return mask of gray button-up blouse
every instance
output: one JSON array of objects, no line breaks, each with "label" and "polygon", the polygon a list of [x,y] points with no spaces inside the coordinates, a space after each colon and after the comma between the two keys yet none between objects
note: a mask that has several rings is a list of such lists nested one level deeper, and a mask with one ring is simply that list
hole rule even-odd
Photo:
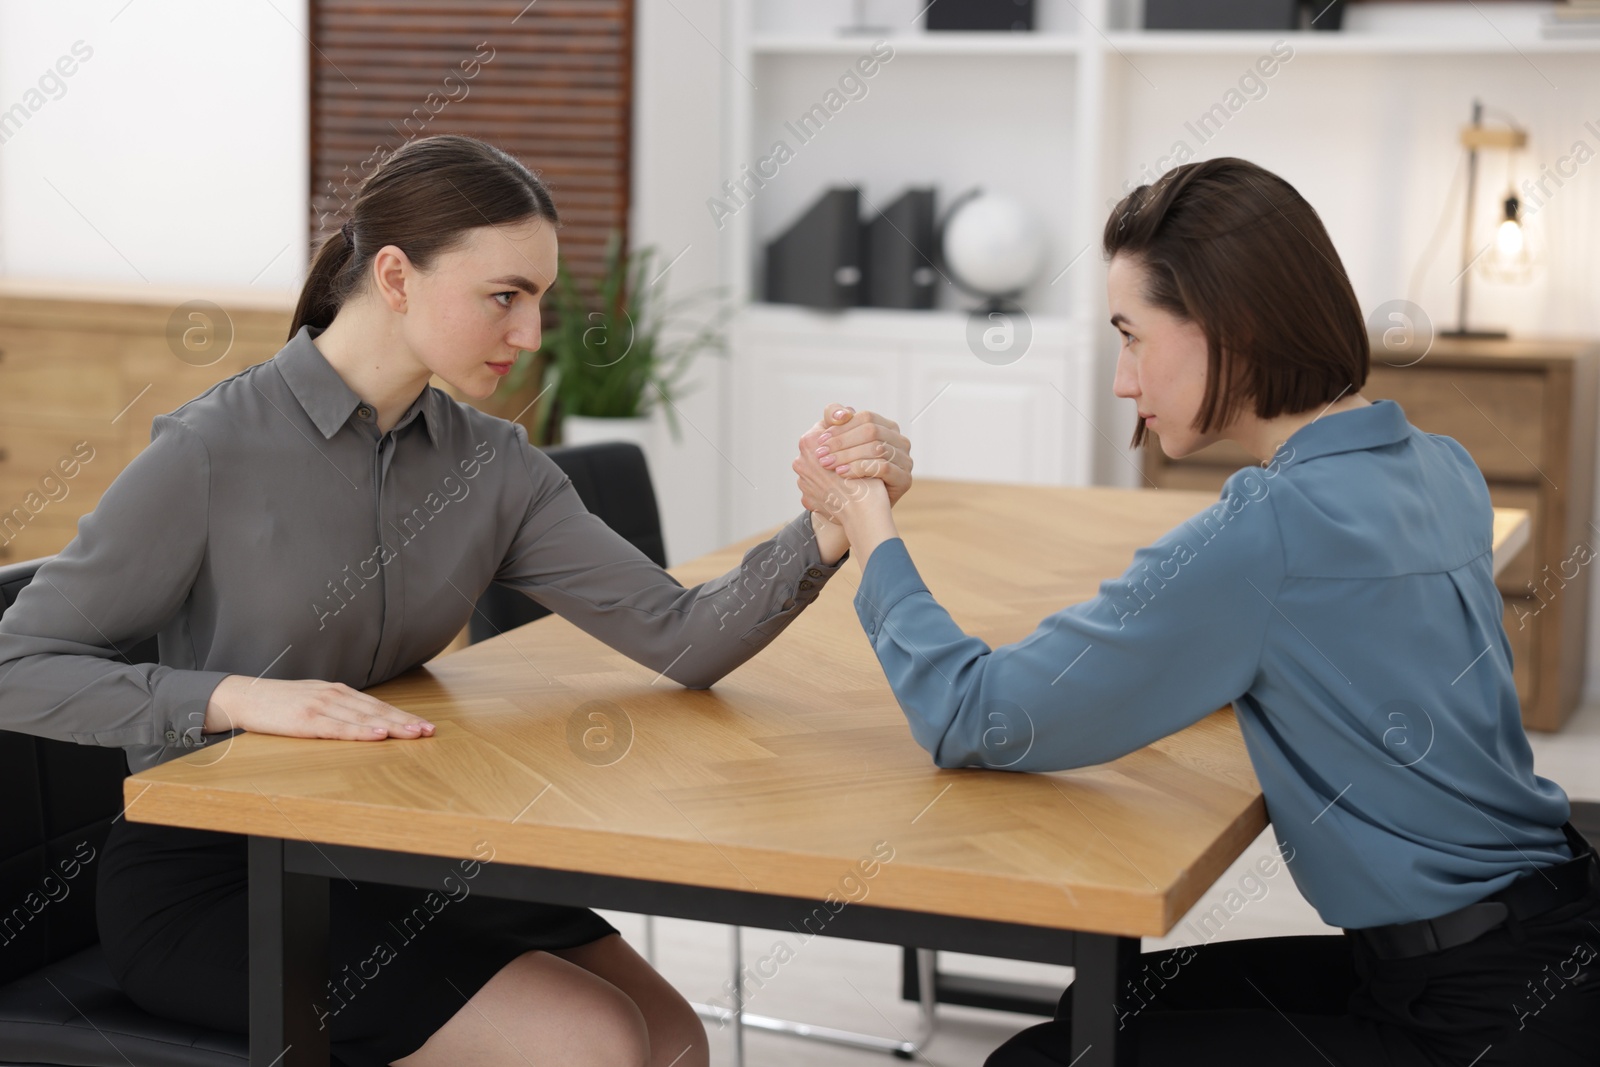
[{"label": "gray button-up blouse", "polygon": [[[365,689],[433,658],[465,627],[480,593],[494,580],[512,586],[647,667],[689,687],[707,687],[759,651],[812,601],[844,560],[824,565],[804,511],[719,579],[687,589],[586,510],[560,468],[528,441],[525,429],[427,387],[394,428],[380,435],[373,410],[347,386],[312,341],[320,331],[305,326],[273,358],[225,380],[153,423],[151,444],[115,479],[68,547],[44,565],[0,621],[0,728],[87,744],[124,747],[135,772],[228,735],[201,733],[210,693],[227,674],[336,681]],[[131,664],[116,651],[158,634],[160,664]]]}]

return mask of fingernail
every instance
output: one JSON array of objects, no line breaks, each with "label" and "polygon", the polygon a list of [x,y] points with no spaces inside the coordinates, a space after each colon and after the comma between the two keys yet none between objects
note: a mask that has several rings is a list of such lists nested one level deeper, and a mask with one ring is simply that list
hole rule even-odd
[{"label": "fingernail", "polygon": [[825,442],[831,438],[831,431],[826,431],[819,437],[819,442]]},{"label": "fingernail", "polygon": [[829,454],[829,449],[825,446],[820,446],[815,449],[815,454],[819,457],[823,457]]},{"label": "fingernail", "polygon": [[837,472],[842,473],[848,472],[850,468],[850,464],[843,464],[836,468]]},{"label": "fingernail", "polygon": [[833,414],[833,418],[838,419],[844,419],[847,413],[846,409],[837,409]]},{"label": "fingernail", "polygon": [[373,727],[372,729],[374,734],[384,734],[388,731],[383,727]]}]

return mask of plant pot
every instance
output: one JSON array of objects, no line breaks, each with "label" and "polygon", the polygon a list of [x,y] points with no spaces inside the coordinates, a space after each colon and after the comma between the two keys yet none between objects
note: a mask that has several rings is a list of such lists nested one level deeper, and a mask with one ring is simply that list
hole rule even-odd
[{"label": "plant pot", "polygon": [[625,441],[637,444],[648,454],[653,443],[653,420],[649,417],[615,418],[567,415],[562,420],[562,444],[577,445],[608,441]]}]

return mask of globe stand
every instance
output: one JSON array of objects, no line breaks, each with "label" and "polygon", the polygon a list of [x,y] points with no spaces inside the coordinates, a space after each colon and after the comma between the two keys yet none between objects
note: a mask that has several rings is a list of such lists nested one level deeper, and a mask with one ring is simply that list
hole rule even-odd
[{"label": "globe stand", "polygon": [[970,317],[986,317],[991,314],[998,313],[1016,315],[1025,313],[1020,304],[1009,297],[1019,294],[1010,294],[1006,296],[998,296],[975,291],[952,278],[956,285],[971,295],[986,298],[983,303],[968,312]]}]

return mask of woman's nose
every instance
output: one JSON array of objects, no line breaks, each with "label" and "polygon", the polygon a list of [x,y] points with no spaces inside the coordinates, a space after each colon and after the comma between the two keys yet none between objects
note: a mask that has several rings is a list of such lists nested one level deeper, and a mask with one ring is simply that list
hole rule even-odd
[{"label": "woman's nose", "polygon": [[1113,385],[1113,394],[1120,398],[1136,398],[1139,394],[1136,377],[1124,358],[1119,357],[1117,361]]}]

